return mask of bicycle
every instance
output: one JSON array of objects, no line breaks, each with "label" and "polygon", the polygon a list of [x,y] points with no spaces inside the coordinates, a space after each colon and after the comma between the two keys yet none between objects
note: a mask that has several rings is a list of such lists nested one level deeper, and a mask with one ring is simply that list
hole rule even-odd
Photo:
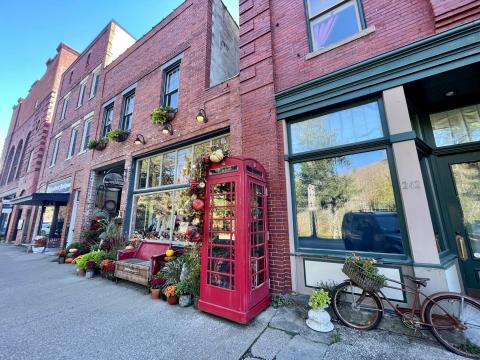
[{"label": "bicycle", "polygon": [[[380,322],[384,313],[384,300],[401,319],[405,326],[414,330],[430,329],[435,338],[446,348],[453,353],[472,358],[480,358],[480,302],[468,296],[459,293],[449,292],[441,292],[430,295],[423,293],[420,288],[425,287],[430,279],[404,275],[403,277],[415,284],[415,288],[402,282],[387,278],[387,283],[383,287],[414,294],[414,300],[411,308],[396,306],[385,296],[381,289],[374,291],[365,291],[361,284],[355,283],[351,278],[335,287],[332,297],[332,306],[335,313],[340,322],[349,327],[361,330],[369,330],[375,328]],[[402,286],[391,286],[393,282]],[[420,304],[421,296],[426,299]],[[416,309],[420,305],[420,310]]]}]

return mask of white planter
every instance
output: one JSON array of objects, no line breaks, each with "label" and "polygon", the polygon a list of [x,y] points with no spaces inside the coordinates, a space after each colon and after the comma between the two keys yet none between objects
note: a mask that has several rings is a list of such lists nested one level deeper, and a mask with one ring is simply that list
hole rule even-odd
[{"label": "white planter", "polygon": [[308,314],[308,318],[306,321],[307,326],[312,329],[316,331],[323,332],[330,332],[335,328],[331,322],[331,318],[327,311],[325,311],[326,306],[325,308],[313,309],[309,310]]}]

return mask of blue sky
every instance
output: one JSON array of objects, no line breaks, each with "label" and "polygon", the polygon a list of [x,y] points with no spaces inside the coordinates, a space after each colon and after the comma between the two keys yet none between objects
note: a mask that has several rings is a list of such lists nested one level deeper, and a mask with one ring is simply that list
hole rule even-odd
[{"label": "blue sky", "polygon": [[[110,20],[114,19],[138,39],[180,4],[184,0],[142,0],[138,1],[114,0],[52,0],[40,1],[36,0],[10,1],[0,1],[0,32],[2,39],[0,62],[0,150],[3,146],[3,142],[7,132],[12,113],[12,107],[19,97],[25,97],[32,83],[41,77],[46,69],[45,61],[56,54],[56,48],[61,41],[81,52],[88,45]],[[238,21],[238,0],[223,0],[233,16]]]}]

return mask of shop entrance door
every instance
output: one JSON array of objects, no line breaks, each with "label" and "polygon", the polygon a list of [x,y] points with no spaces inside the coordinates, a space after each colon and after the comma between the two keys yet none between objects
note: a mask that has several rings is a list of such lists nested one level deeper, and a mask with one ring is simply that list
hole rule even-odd
[{"label": "shop entrance door", "polygon": [[77,215],[77,211],[80,194],[80,190],[75,190],[74,192],[72,208],[69,225],[68,231],[67,242],[66,246],[70,245],[73,241],[74,238],[75,224],[76,219]]},{"label": "shop entrance door", "polygon": [[464,154],[448,155],[439,158],[438,165],[445,212],[447,223],[447,233],[449,240],[449,248],[457,252],[463,280],[466,291],[472,296],[480,297],[480,152],[473,152]]}]

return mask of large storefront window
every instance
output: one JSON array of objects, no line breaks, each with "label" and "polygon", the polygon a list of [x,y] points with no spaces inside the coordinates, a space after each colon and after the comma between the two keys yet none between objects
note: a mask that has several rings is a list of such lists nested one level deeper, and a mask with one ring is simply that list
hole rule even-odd
[{"label": "large storefront window", "polygon": [[[304,250],[353,251],[400,254],[404,253],[400,222],[388,158],[388,145],[380,146],[372,144],[369,150],[368,140],[378,140],[385,137],[377,101],[290,125],[291,152],[310,152],[308,157],[292,157],[292,179],[294,187],[297,247]],[[324,153],[323,148],[338,147],[338,154]],[[352,145],[362,142],[358,150],[352,150]],[[348,150],[339,145],[349,145]]]},{"label": "large storefront window", "polygon": [[230,144],[230,137],[226,135],[220,137],[145,158],[137,161],[137,173],[133,203],[133,209],[131,233],[142,238],[167,242],[175,241],[181,243],[185,241],[185,232],[192,219],[187,217],[184,210],[186,203],[190,200],[189,189],[189,173],[194,159],[205,152],[212,144],[228,149]]}]

